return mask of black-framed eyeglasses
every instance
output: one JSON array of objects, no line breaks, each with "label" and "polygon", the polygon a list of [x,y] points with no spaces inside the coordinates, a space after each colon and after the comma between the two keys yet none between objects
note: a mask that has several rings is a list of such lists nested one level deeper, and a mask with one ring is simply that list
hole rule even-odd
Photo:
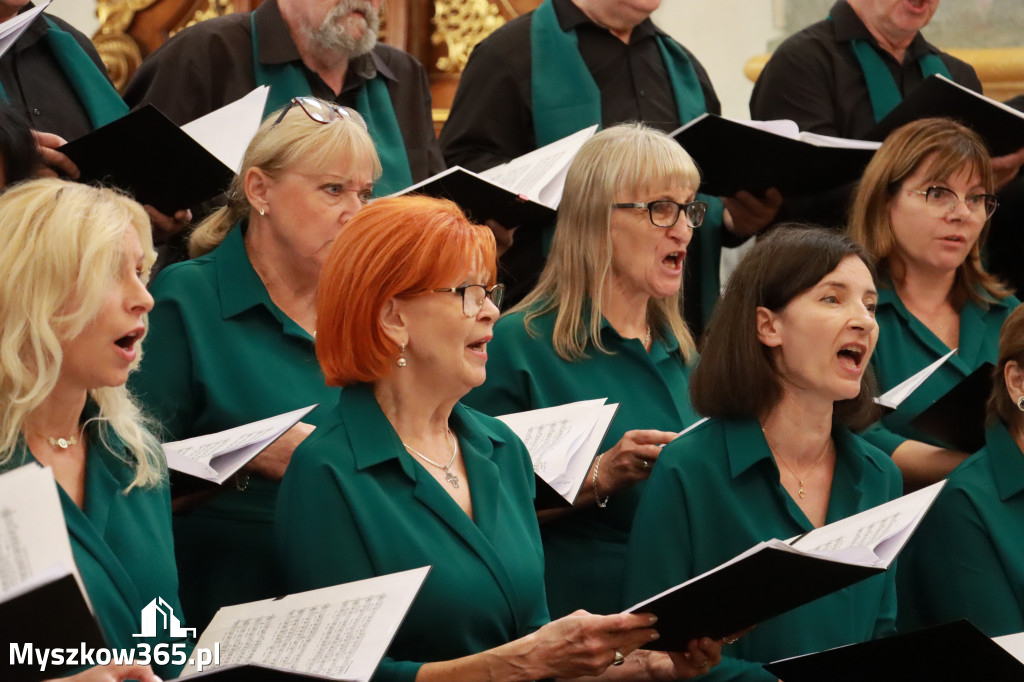
[{"label": "black-framed eyeglasses", "polygon": [[315,121],[326,124],[340,118],[351,118],[351,114],[348,109],[340,105],[310,96],[293,97],[272,125],[272,127],[280,123],[293,106],[299,106],[308,117]]},{"label": "black-framed eyeglasses", "polygon": [[496,308],[500,311],[506,287],[502,284],[496,284],[488,289],[485,285],[473,284],[456,287],[432,289],[431,293],[458,293],[462,296],[463,312],[467,317],[476,317],[480,312],[485,302],[489,298]]},{"label": "black-framed eyeglasses", "polygon": [[708,206],[706,202],[700,201],[693,201],[685,203],[680,203],[670,200],[655,200],[657,201],[643,202],[613,203],[613,208],[648,209],[650,220],[653,225],[664,228],[669,228],[675,225],[681,213],[685,214],[688,225],[693,228],[700,227],[705,217]]},{"label": "black-framed eyeglasses", "polygon": [[[922,190],[905,189],[908,193],[921,195],[925,197],[925,202],[931,213],[937,217],[944,217],[954,212],[961,202],[960,197],[951,189],[940,186],[932,186]],[[968,195],[962,200],[972,214],[978,217],[991,218],[1000,203],[995,195],[984,193]]]}]

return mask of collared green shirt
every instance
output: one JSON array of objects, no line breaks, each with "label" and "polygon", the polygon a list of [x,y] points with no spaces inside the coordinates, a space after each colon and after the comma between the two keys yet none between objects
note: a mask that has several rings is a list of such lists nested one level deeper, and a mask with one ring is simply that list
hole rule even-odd
[{"label": "collared green shirt", "polygon": [[[74,558],[88,596],[109,648],[133,650],[144,643],[152,647],[161,644],[186,643],[183,639],[174,640],[159,626],[157,638],[136,638],[134,634],[142,632],[141,611],[154,599],[161,598],[171,606],[183,625],[188,626],[178,599],[178,582],[172,533],[169,491],[166,482],[150,488],[133,488],[128,494],[124,493],[135,476],[131,465],[121,458],[129,455],[125,452],[113,453],[103,445],[96,422],[87,424],[88,440],[85,469],[84,503],[82,509],[58,486],[59,496]],[[7,470],[37,460],[25,449],[0,470]],[[154,671],[165,679],[176,677],[181,665],[153,665]],[[116,451],[125,447],[109,430],[107,436],[110,446]],[[60,618],[58,612],[39,617]]]},{"label": "collared green shirt", "polygon": [[[618,411],[600,448],[601,453],[613,447],[627,430],[640,429],[679,431],[699,419],[688,402],[690,367],[683,362],[676,339],[656,334],[649,354],[638,339],[623,339],[606,320],[601,325],[601,338],[609,354],[590,348],[587,357],[571,363],[558,356],[552,345],[555,311],[535,319],[531,326],[533,336],[525,329],[522,312],[504,316],[495,324],[494,337],[488,344],[487,380],[465,398],[466,404],[493,416],[606,397],[609,403],[619,403]],[[612,495],[606,508],[593,507],[579,510],[542,526],[547,569],[547,589],[550,612],[556,618],[583,607],[593,613],[613,613],[620,609],[623,561],[633,516],[645,484],[639,483]]]},{"label": "collared green shirt", "polygon": [[[911,427],[909,422],[985,362],[995,362],[997,358],[999,333],[1004,320],[1020,302],[1012,296],[989,305],[987,310],[969,300],[960,310],[960,335],[958,351],[950,358],[923,384],[901,404],[900,408],[866,430],[862,435],[866,440],[891,455],[896,448],[908,439],[939,445],[935,440]],[[880,288],[876,317],[879,327],[879,339],[870,361],[878,379],[880,392],[887,391],[940,358],[951,350],[907,309],[890,284]]]},{"label": "collared green shirt", "polygon": [[431,571],[375,675],[374,681],[413,681],[422,663],[448,660],[490,649],[530,633],[549,621],[543,586],[543,553],[533,503],[535,483],[531,460],[521,441],[503,423],[456,404],[449,422],[460,443],[475,517],[469,518],[426,468],[412,458],[377,403],[369,384],[347,386],[321,426],[298,447],[282,484],[277,513],[276,534],[290,593],[431,565]]},{"label": "collared green shirt", "polygon": [[[341,390],[326,386],[315,353],[312,337],[285,315],[273,302],[246,255],[242,229],[236,225],[217,249],[202,257],[167,267],[155,280],[151,289],[156,302],[143,348],[144,354],[140,370],[132,375],[130,386],[148,411],[163,424],[165,442],[212,433],[317,403],[334,402]],[[253,475],[245,492],[228,485],[218,496],[190,514],[174,517],[183,602],[194,623],[205,625],[219,606],[278,595],[279,583],[272,568],[273,548],[270,530],[278,485]],[[318,410],[304,418],[307,423],[318,424]]]},{"label": "collared green shirt", "polygon": [[985,447],[966,460],[950,474],[947,484],[902,554],[898,574],[899,628],[908,630],[966,617],[989,636],[999,636],[1024,631],[1024,455],[1005,426],[1001,423],[987,428]]},{"label": "collared green shirt", "polygon": [[[782,540],[813,530],[813,525],[780,483],[780,473],[757,419],[730,421],[712,419],[665,447],[638,508],[629,546],[623,608],[712,569],[762,541],[777,538]],[[870,639],[893,632],[896,615],[895,576],[892,569],[762,623],[736,643],[723,649],[723,663],[711,670],[705,679],[719,681],[772,682],[776,679],[761,667],[762,663]],[[841,426],[832,428],[837,455],[826,519],[829,524],[902,495],[902,477],[891,459]]]}]

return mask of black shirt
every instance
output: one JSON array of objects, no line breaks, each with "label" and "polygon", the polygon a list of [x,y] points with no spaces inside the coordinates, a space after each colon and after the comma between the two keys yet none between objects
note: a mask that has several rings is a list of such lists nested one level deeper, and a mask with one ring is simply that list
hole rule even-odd
[{"label": "black shirt", "polygon": [[918,33],[908,48],[902,63],[880,48],[876,39],[845,0],[839,0],[830,11],[831,19],[817,22],[787,38],[774,52],[755,84],[750,103],[751,117],[758,120],[790,119],[796,122],[801,130],[855,139],[867,139],[876,124],[864,75],[850,45],[852,39],[865,40],[876,48],[904,96],[924,80],[917,59],[928,52],[937,55],[948,69],[954,81],[979,93],[982,89],[980,81],[970,65],[937,49]]},{"label": "black shirt", "polygon": [[[243,97],[257,86],[253,69],[250,13],[237,13],[201,22],[177,34],[144,61],[126,88],[125,99],[133,109],[151,102],[179,126]],[[255,20],[261,37],[259,59],[264,64],[294,63],[302,69],[314,96],[354,108],[357,88],[378,73],[384,77],[402,136],[414,182],[421,180],[445,169],[433,128],[429,87],[425,69],[410,54],[380,43],[368,54],[350,61],[340,95],[336,95],[319,76],[304,65],[275,0],[266,0],[255,11]]]},{"label": "black shirt", "polygon": [[[93,127],[87,112],[44,39],[48,29],[44,15],[40,14],[0,60],[0,81],[12,107],[21,114],[33,129],[56,134],[69,141],[91,132]],[[95,48],[86,36],[59,18],[49,16],[54,23],[72,36],[101,71],[106,75],[106,69]]]},{"label": "black shirt", "polygon": [[[474,50],[461,77],[450,114],[440,137],[446,162],[478,171],[509,161],[536,148],[532,111],[530,35],[532,12],[513,20],[484,39]],[[580,54],[601,93],[602,127],[628,121],[641,121],[669,133],[680,126],[671,83],[655,37],[664,34],[648,19],[633,29],[627,45],[605,29],[596,25],[570,0],[552,0],[562,30],[576,29]],[[688,50],[710,113],[720,113],[721,107],[706,71]]]}]

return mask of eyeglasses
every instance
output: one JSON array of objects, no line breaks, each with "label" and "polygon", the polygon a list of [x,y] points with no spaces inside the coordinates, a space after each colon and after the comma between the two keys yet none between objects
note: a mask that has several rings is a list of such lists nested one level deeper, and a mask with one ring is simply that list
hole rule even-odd
[{"label": "eyeglasses", "polygon": [[463,312],[467,317],[476,317],[480,312],[486,299],[490,298],[495,307],[500,310],[506,287],[502,284],[496,284],[489,289],[483,285],[474,284],[450,288],[433,289],[432,293],[458,293],[462,296]]},{"label": "eyeglasses", "polygon": [[[909,193],[923,195],[925,199],[926,205],[935,217],[944,217],[954,212],[961,202],[960,198],[953,190],[940,186],[931,186],[924,190],[905,190]],[[980,193],[967,195],[963,202],[972,215],[979,217],[983,216],[986,220],[993,215],[999,204],[997,197],[991,194]]]},{"label": "eyeglasses", "polygon": [[707,203],[702,201],[696,201],[681,203],[669,200],[655,200],[657,201],[645,202],[615,203],[611,207],[617,208],[648,209],[650,220],[653,225],[664,228],[669,228],[675,226],[681,212],[685,212],[686,220],[690,227],[696,228],[702,225],[708,207]]},{"label": "eyeglasses", "polygon": [[292,99],[273,123],[272,127],[280,123],[293,106],[298,105],[309,118],[320,123],[328,124],[339,118],[351,118],[351,114],[348,109],[335,103],[329,102],[310,96],[299,96]]}]

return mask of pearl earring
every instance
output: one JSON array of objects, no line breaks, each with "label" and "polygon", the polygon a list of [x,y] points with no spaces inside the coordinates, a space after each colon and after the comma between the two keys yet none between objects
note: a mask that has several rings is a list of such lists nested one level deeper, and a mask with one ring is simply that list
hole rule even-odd
[{"label": "pearl earring", "polygon": [[265,216],[265,211],[263,208],[259,208],[258,211],[261,216]]},{"label": "pearl earring", "polygon": [[399,355],[396,363],[398,367],[406,367],[408,363],[404,355],[406,344],[402,342]]}]

